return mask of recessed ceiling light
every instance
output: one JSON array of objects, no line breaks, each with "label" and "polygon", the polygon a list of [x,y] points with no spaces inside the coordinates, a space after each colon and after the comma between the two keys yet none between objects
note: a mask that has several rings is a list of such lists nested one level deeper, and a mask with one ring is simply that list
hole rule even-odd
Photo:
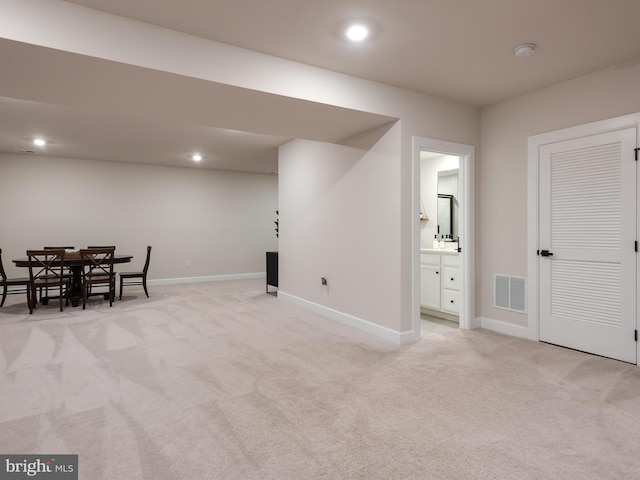
[{"label": "recessed ceiling light", "polygon": [[44,139],[40,138],[35,138],[33,141],[34,144],[38,146],[42,146],[46,145],[46,141]]},{"label": "recessed ceiling light", "polygon": [[362,24],[354,24],[345,29],[345,34],[349,40],[356,42],[362,41],[368,37],[369,33],[369,28]]},{"label": "recessed ceiling light", "polygon": [[532,43],[528,43],[517,46],[514,50],[514,52],[517,57],[525,57],[529,56],[533,54],[536,47],[536,45]]},{"label": "recessed ceiling light", "polygon": [[191,158],[195,161],[198,162],[202,160],[202,156],[199,154],[193,154]]}]

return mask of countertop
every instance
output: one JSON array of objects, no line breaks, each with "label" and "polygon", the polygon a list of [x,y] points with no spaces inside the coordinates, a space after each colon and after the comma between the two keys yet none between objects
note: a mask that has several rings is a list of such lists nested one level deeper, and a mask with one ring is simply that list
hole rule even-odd
[{"label": "countertop", "polygon": [[458,253],[457,250],[451,249],[443,249],[424,248],[420,249],[421,254],[422,253],[442,254],[453,255],[459,255],[459,251]]}]

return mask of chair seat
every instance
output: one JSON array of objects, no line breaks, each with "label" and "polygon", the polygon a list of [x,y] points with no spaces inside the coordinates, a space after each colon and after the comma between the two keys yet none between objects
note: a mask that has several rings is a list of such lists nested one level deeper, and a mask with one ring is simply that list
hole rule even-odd
[{"label": "chair seat", "polygon": [[87,273],[85,276],[86,279],[98,279],[102,280],[110,278],[115,277],[115,271],[113,274],[105,273]]},{"label": "chair seat", "polygon": [[5,280],[0,280],[0,285],[5,285],[9,286],[16,285],[22,285],[30,283],[30,279],[28,278],[8,278]]},{"label": "chair seat", "polygon": [[52,277],[48,278],[34,279],[33,282],[33,286],[38,287],[55,286],[59,286],[61,282],[60,281],[59,279]]},{"label": "chair seat", "polygon": [[122,277],[127,278],[139,277],[144,276],[144,272],[121,272],[118,274]]},{"label": "chair seat", "polygon": [[101,283],[105,284],[111,280],[111,281],[115,281],[116,276],[114,275],[94,275],[88,276],[88,274],[85,278],[84,282],[88,284],[97,284]]}]

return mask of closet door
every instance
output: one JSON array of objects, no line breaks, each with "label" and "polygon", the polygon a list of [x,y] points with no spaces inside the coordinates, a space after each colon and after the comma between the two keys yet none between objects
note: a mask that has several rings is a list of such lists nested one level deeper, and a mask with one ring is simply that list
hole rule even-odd
[{"label": "closet door", "polygon": [[636,364],[635,330],[636,326],[636,162],[634,158],[634,149],[636,145],[636,128],[632,128],[541,146],[540,151],[540,235],[539,244],[540,340]]}]

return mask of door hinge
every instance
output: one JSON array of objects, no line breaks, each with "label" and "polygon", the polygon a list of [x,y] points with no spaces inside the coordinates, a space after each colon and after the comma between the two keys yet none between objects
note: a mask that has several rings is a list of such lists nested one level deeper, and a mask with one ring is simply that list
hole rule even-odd
[{"label": "door hinge", "polygon": [[635,240],[634,245],[635,252],[638,252],[638,241],[636,241]]},{"label": "door hinge", "polygon": [[635,161],[638,161],[639,154],[638,153],[640,150],[640,148],[636,148],[634,149],[635,155]]},{"label": "door hinge", "polygon": [[637,343],[638,340],[638,330],[635,330],[634,333],[634,338]]}]

